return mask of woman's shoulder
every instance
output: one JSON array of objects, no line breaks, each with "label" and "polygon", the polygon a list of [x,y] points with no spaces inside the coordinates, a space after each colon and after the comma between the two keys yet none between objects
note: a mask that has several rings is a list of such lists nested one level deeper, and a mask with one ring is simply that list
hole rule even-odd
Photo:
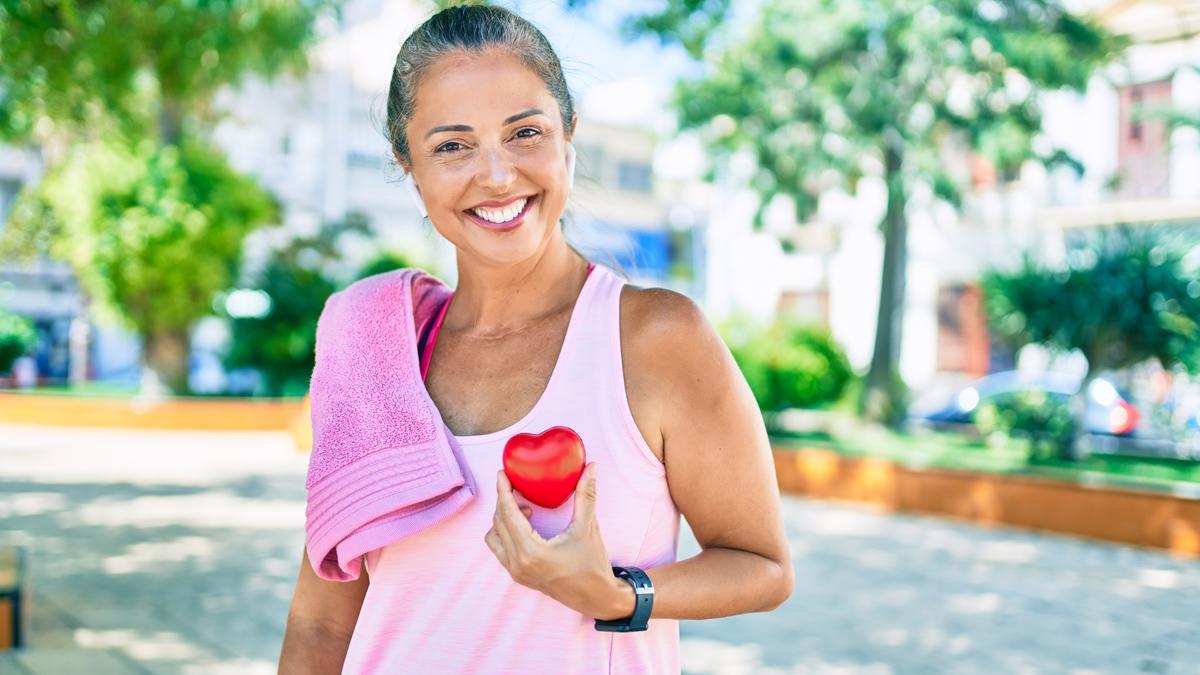
[{"label": "woman's shoulder", "polygon": [[698,303],[687,295],[671,289],[658,287],[643,287],[625,283],[622,290],[620,304],[621,325],[633,329],[623,332],[623,342],[626,332],[633,342],[645,347],[665,351],[694,344],[697,333],[715,332],[711,323]]},{"label": "woman's shoulder", "polygon": [[698,303],[687,295],[670,289],[654,287],[641,287],[626,283],[622,289],[620,305],[621,347],[628,367],[624,368],[627,377],[648,390],[654,390],[664,396],[681,382],[687,382],[697,367],[702,368],[727,347]]}]

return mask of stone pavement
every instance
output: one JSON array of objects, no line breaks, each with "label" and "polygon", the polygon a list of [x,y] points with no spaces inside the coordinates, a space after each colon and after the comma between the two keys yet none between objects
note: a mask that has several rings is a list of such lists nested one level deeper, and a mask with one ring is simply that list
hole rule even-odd
[{"label": "stone pavement", "polygon": [[[187,433],[54,429],[0,425],[0,543],[24,543],[31,551],[29,649],[0,655],[0,673],[48,675],[126,673],[273,673],[303,542],[305,456],[292,449],[290,437],[281,433]],[[1200,561],[1115,545],[877,511],[855,504],[784,498],[797,581],[793,597],[776,612],[682,623],[684,673],[730,675],[768,673],[858,674],[919,673],[1200,673]],[[685,527],[679,557],[693,556],[700,549]]]}]

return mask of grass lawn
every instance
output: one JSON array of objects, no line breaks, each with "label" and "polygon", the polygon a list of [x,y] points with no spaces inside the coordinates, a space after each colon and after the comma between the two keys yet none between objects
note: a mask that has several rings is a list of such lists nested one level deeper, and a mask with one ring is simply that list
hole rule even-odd
[{"label": "grass lawn", "polygon": [[806,447],[828,449],[847,456],[865,456],[889,459],[910,468],[928,467],[1046,477],[1075,482],[1171,491],[1200,497],[1200,462],[1163,458],[1149,458],[1115,455],[1090,455],[1077,463],[1064,461],[1028,463],[1026,442],[1019,440],[1006,440],[993,446],[957,433],[924,431],[919,433],[903,434],[884,429],[861,425],[842,428],[835,432],[773,432],[770,437],[777,448]]},{"label": "grass lawn", "polygon": [[41,387],[35,387],[23,389],[0,389],[0,392],[5,392],[70,397],[123,398],[133,397],[138,392],[138,384],[87,381],[79,385],[70,387],[63,386]]}]

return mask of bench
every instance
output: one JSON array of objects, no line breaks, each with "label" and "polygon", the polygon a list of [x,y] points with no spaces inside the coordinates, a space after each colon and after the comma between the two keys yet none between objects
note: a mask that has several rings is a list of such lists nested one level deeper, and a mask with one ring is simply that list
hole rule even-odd
[{"label": "bench", "polygon": [[20,546],[0,546],[0,650],[19,648],[23,646],[22,617],[22,593],[24,584],[25,552]]}]

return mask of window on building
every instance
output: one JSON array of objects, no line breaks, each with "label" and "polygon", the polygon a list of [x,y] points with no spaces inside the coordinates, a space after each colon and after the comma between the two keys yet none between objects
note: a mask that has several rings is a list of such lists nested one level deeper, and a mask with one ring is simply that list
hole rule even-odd
[{"label": "window on building", "polygon": [[347,163],[350,168],[360,168],[372,170],[382,170],[384,167],[384,157],[380,154],[351,150],[347,156]]},{"label": "window on building", "polygon": [[633,192],[650,192],[652,187],[652,174],[650,165],[642,162],[623,160],[618,163],[618,186],[621,190]]},{"label": "window on building", "polygon": [[1154,111],[1171,105],[1172,94],[1171,79],[1118,88],[1119,110],[1118,169],[1116,196],[1122,199],[1138,199],[1168,197],[1170,192],[1170,154],[1169,130],[1165,121],[1151,116]]}]

